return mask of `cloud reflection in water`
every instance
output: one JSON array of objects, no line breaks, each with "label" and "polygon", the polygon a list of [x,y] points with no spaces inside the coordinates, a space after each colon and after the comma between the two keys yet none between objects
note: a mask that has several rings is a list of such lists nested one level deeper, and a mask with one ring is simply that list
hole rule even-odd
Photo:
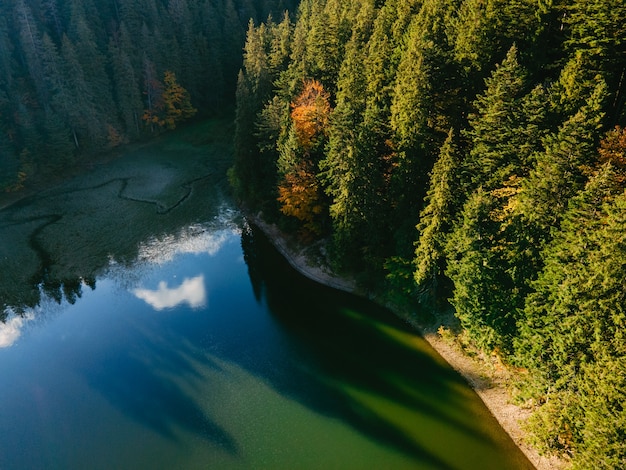
[{"label": "cloud reflection in water", "polygon": [[192,309],[203,307],[207,304],[207,295],[204,280],[204,275],[200,275],[191,279],[185,278],[182,284],[177,287],[169,288],[165,281],[161,281],[158,286],[157,290],[141,289],[136,289],[132,292],[136,297],[143,300],[156,310],[161,310],[176,307],[186,302]]},{"label": "cloud reflection in water", "polygon": [[151,238],[140,245],[138,259],[144,261],[161,265],[170,262],[179,254],[194,254],[207,253],[212,256],[219,252],[225,243],[235,234],[240,234],[239,224],[235,222],[238,212],[228,209],[223,209],[213,221],[205,224],[194,224],[183,228],[177,233]]},{"label": "cloud reflection in water", "polygon": [[35,318],[32,314],[28,314],[22,317],[14,316],[9,318],[3,322],[0,322],[0,348],[7,348],[13,345],[21,335],[21,330],[25,323]]}]

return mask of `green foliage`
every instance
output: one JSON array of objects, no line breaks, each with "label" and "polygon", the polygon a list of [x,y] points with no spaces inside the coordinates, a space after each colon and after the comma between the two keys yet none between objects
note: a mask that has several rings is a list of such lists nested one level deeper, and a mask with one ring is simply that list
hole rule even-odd
[{"label": "green foliage", "polygon": [[470,196],[463,208],[460,219],[447,239],[446,252],[447,267],[446,274],[454,285],[451,301],[462,326],[476,346],[488,352],[497,351],[507,355],[512,351],[512,343],[517,333],[519,313],[528,292],[526,274],[522,268],[527,263],[526,254],[516,239],[519,230],[516,220],[507,215],[507,205],[509,193],[501,191],[487,192],[481,187]]},{"label": "green foliage", "polygon": [[244,52],[243,70],[239,72],[236,96],[238,105],[236,109],[235,158],[232,174],[237,183],[235,187],[237,196],[254,207],[267,207],[274,204],[277,191],[276,185],[278,180],[276,164],[278,154],[279,142],[286,138],[289,121],[289,105],[291,97],[274,97],[270,100],[273,82],[278,81],[280,74],[285,72],[287,57],[291,54],[293,42],[289,36],[292,26],[287,14],[280,24],[269,22],[256,27],[250,21]]},{"label": "green foliage", "polygon": [[[579,468],[623,467],[624,415],[618,401],[624,387],[621,306],[624,294],[621,240],[616,227],[623,196],[615,196],[624,189],[623,125],[607,134],[606,129],[622,122],[625,97],[623,6],[614,2],[501,0],[359,0],[351,2],[304,0],[292,22],[250,25],[237,96],[237,159],[231,175],[245,203],[268,210],[282,204],[283,214],[297,218],[300,226],[329,240],[328,251],[335,266],[350,271],[370,289],[385,290],[396,301],[405,295],[432,308],[442,304],[423,294],[448,295],[467,337],[481,350],[498,353],[505,362],[520,362],[532,377],[523,393],[539,406],[534,418],[538,445],[570,454]],[[323,119],[310,119],[315,108],[294,107],[309,80],[318,82],[328,94]],[[589,192],[602,181],[613,189],[594,199]],[[612,264],[606,275],[600,273],[604,262]],[[611,172],[602,166],[608,162],[617,167]],[[320,224],[319,213],[331,220]],[[598,339],[605,327],[607,341]]]},{"label": "green foliage", "polygon": [[444,271],[444,250],[446,243],[446,239],[460,210],[459,203],[459,186],[460,171],[459,150],[456,144],[454,134],[451,129],[440,151],[440,155],[432,170],[429,189],[425,199],[426,205],[420,214],[420,221],[418,226],[419,236],[415,252],[415,263],[416,267],[414,275],[415,281],[418,285],[435,281],[437,277],[442,275]]},{"label": "green foliage", "polygon": [[527,165],[528,154],[532,151],[533,142],[528,141],[523,130],[527,125],[526,118],[522,104],[527,85],[526,70],[519,64],[517,47],[513,46],[502,63],[496,67],[489,78],[485,80],[486,90],[478,96],[474,104],[476,112],[469,116],[470,131],[465,132],[472,145],[468,161],[466,163],[471,179],[471,187],[484,186],[488,189],[493,189],[512,175],[519,174],[519,170]]},{"label": "green foliage", "polygon": [[[279,9],[277,2],[270,0],[256,1],[253,9],[246,0],[153,1],[125,0],[106,2],[71,0],[64,1],[8,0],[0,3],[0,139],[7,148],[6,158],[15,160],[15,156],[27,152],[33,162],[27,180],[63,169],[76,156],[84,156],[109,150],[119,144],[149,137],[156,125],[144,125],[140,118],[146,110],[153,115],[159,98],[155,84],[163,78],[166,70],[171,71],[204,116],[221,113],[233,106],[236,75],[242,63],[241,50],[244,43],[245,27],[251,16],[257,19],[293,6],[295,1],[282,1]],[[167,104],[178,100],[166,98],[162,105],[170,108],[158,119],[170,128],[184,115],[189,117],[191,110],[184,100],[173,106]],[[16,172],[15,165],[0,163],[0,167]],[[11,180],[18,176],[14,173],[6,179]]]},{"label": "green foliage", "polygon": [[615,174],[610,166],[605,166],[589,182],[584,190],[571,201],[560,232],[545,251],[545,268],[534,285],[535,291],[526,300],[525,317],[518,342],[519,361],[531,371],[532,397],[541,405],[534,420],[536,437],[545,449],[574,454],[581,469],[593,462],[594,468],[619,468],[626,458],[623,439],[613,440],[626,432],[626,423],[619,397],[626,393],[623,376],[613,377],[610,372],[623,370],[626,351],[623,346],[625,320],[623,279],[626,274],[626,242],[625,238],[626,200],[623,193],[616,198]]},{"label": "green foliage", "polygon": [[549,236],[550,228],[558,225],[567,207],[569,199],[584,186],[587,177],[594,164],[603,115],[602,102],[606,94],[606,85],[600,80],[587,102],[576,114],[566,120],[556,133],[545,136],[543,144],[545,150],[535,155],[536,163],[529,176],[523,183],[523,189],[520,196],[521,210],[527,219],[542,232],[545,238]]}]

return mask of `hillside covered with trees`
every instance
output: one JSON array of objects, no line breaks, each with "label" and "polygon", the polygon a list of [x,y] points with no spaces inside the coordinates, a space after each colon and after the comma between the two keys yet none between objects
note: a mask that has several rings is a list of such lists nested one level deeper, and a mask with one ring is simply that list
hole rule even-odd
[{"label": "hillside covered with trees", "polygon": [[238,85],[236,161],[230,176],[240,198],[254,210],[259,210],[307,240],[328,239],[328,251],[336,268],[353,273],[371,290],[400,292],[432,309],[454,309],[463,341],[489,354],[496,354],[519,372],[518,399],[534,409],[531,427],[538,448],[570,457],[577,469],[626,467],[626,192],[626,28],[626,4],[621,0],[354,0],[303,0],[296,15],[249,28]]},{"label": "hillside covered with trees", "polygon": [[241,66],[241,54],[248,22],[292,8],[297,2],[285,0],[8,0],[0,3],[0,189],[17,190],[32,179],[60,173],[90,155],[108,151],[121,144],[149,137],[194,115],[211,116],[233,107],[237,72]]}]

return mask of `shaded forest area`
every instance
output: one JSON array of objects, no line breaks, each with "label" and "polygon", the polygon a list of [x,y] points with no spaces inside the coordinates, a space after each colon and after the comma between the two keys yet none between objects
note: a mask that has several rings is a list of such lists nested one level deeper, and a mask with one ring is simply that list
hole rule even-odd
[{"label": "shaded forest area", "polygon": [[518,372],[517,399],[534,410],[529,425],[538,448],[570,458],[575,468],[626,468],[626,192],[626,76],[626,4],[621,0],[354,0],[302,0],[295,20],[271,21],[249,29],[238,83],[236,159],[230,178],[242,201],[308,240],[327,239],[328,253],[337,269],[354,273],[372,291],[392,293],[394,301],[419,302],[424,309],[454,310],[462,342],[489,355],[496,355]]},{"label": "shaded forest area", "polygon": [[17,190],[34,179],[60,173],[90,155],[109,151],[118,145],[149,137],[194,115],[211,116],[233,108],[236,77],[241,65],[241,53],[249,20],[266,19],[269,14],[281,15],[298,2],[286,0],[8,0],[0,3],[0,190]]}]

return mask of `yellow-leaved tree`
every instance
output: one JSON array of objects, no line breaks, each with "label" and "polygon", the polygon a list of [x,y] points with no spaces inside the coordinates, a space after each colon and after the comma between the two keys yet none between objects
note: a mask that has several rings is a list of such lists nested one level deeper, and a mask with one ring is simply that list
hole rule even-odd
[{"label": "yellow-leaved tree", "polygon": [[291,104],[291,127],[287,141],[282,145],[278,164],[282,174],[282,178],[278,186],[280,209],[283,214],[295,217],[301,221],[304,231],[314,235],[321,234],[325,214],[322,189],[317,175],[319,159],[322,154],[331,109],[329,93],[325,91],[322,84],[318,80],[310,79],[304,82],[302,91]]},{"label": "yellow-leaved tree", "polygon": [[149,100],[149,106],[144,112],[142,119],[146,122],[157,125],[161,128],[164,127],[171,130],[175,129],[177,123],[190,118],[195,115],[197,111],[192,105],[188,91],[178,83],[174,72],[167,70],[164,73],[163,84],[155,80],[151,89],[156,96]]},{"label": "yellow-leaved tree", "polygon": [[323,206],[320,201],[320,190],[318,181],[314,172],[303,163],[291,172],[286,174],[282,182],[279,186],[279,195],[278,200],[281,204],[281,212],[286,215],[296,217],[303,223],[303,227],[310,233],[317,234],[320,232],[320,225],[318,219],[323,210]]}]

